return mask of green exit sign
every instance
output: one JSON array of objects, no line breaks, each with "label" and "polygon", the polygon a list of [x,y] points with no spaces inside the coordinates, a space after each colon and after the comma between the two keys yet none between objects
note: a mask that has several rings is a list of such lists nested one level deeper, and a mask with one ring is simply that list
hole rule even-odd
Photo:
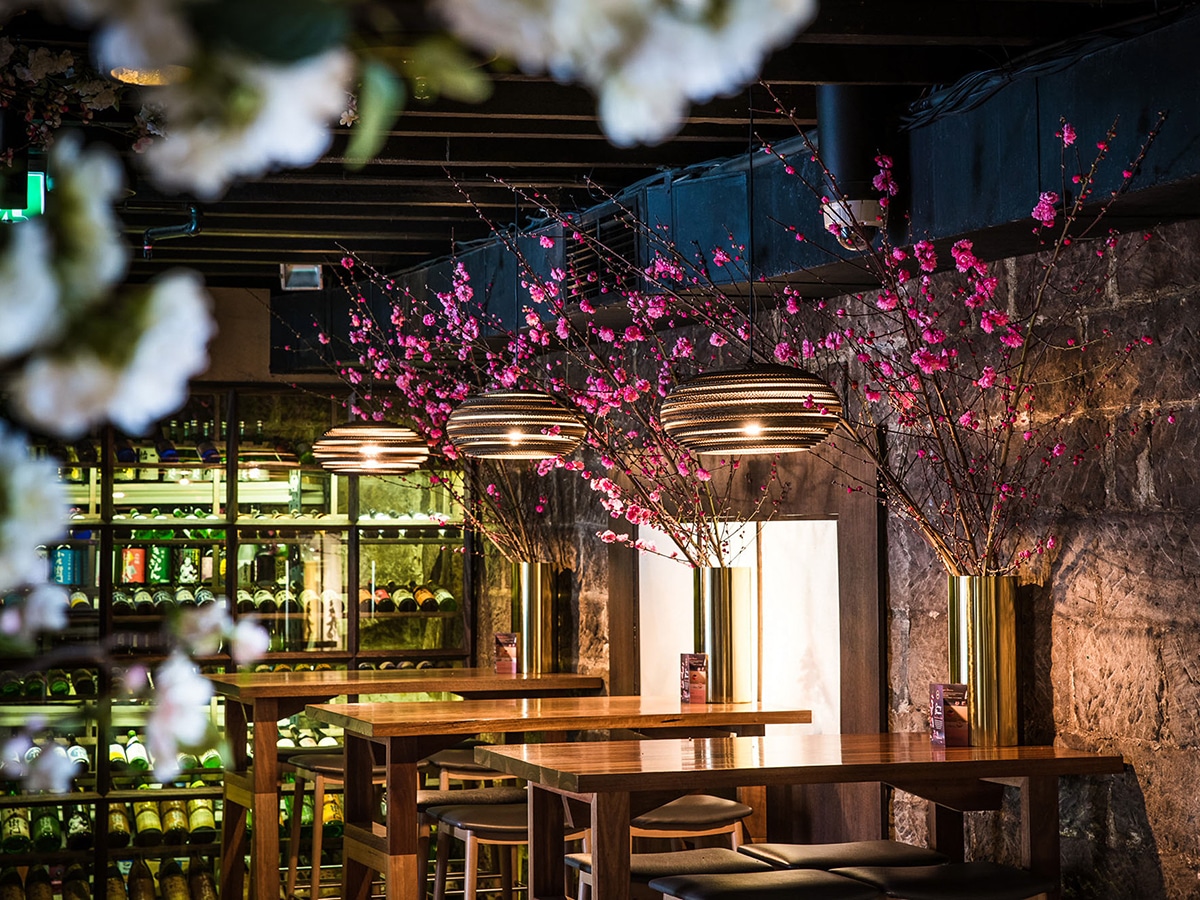
[{"label": "green exit sign", "polygon": [[27,190],[25,207],[20,209],[0,209],[0,222],[20,222],[42,214],[45,210],[46,176],[43,172],[31,172],[27,174],[26,185]]}]

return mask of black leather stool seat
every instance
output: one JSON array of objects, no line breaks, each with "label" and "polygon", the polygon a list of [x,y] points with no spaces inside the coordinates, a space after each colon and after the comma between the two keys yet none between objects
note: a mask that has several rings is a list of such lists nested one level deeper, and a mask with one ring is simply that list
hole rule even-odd
[{"label": "black leather stool seat", "polygon": [[655,879],[649,883],[649,888],[670,897],[682,900],[881,900],[882,896],[877,890],[861,882],[818,870],[774,870],[753,873],[680,876]]},{"label": "black leather stool seat", "polygon": [[431,807],[425,810],[426,814],[449,825],[493,836],[505,835],[519,841],[527,832],[528,820],[528,809],[526,803],[512,803],[508,804],[482,805],[462,804]]},{"label": "black leather stool seat", "polygon": [[[631,881],[646,883],[654,879],[677,875],[700,874],[730,874],[772,870],[769,865],[726,848],[715,847],[656,853],[635,853],[630,856]],[[588,874],[592,872],[592,855],[588,853],[572,853],[565,856],[565,864]]]},{"label": "black leather stool seat", "polygon": [[424,759],[421,763],[441,768],[446,768],[462,772],[488,773],[495,770],[475,762],[473,748],[452,748],[437,752]]},{"label": "black leather stool seat", "polygon": [[765,843],[741,845],[738,851],[779,868],[804,869],[833,869],[852,866],[928,866],[949,862],[949,857],[936,851],[892,840],[869,840],[856,842],[813,844]]},{"label": "black leather stool seat", "polygon": [[[292,756],[286,759],[287,763],[296,767],[306,769],[314,773],[339,780],[344,780],[345,772],[344,756],[340,754],[301,754]],[[385,775],[386,770],[384,766],[375,766],[372,770],[372,777],[382,779]]]},{"label": "black leather stool seat", "polygon": [[510,786],[501,787],[437,790],[418,790],[417,795],[417,808],[421,813],[432,807],[460,805],[492,805],[525,803],[527,796],[525,788]]},{"label": "black leather stool seat", "polygon": [[752,808],[736,801],[708,795],[686,795],[647,812],[631,820],[631,825],[636,828],[659,830],[701,830],[740,820],[752,814]]},{"label": "black leather stool seat", "polygon": [[1039,894],[1057,891],[1060,885],[1054,880],[1012,867],[986,862],[970,862],[924,867],[856,867],[838,868],[835,872],[860,881],[885,892],[888,896],[901,897],[905,900],[1024,900]]}]

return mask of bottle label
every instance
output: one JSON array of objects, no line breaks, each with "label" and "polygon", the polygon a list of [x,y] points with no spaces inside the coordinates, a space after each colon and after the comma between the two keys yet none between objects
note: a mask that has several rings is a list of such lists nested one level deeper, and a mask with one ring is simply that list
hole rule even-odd
[{"label": "bottle label", "polygon": [[0,828],[0,840],[7,844],[14,842],[24,845],[30,838],[30,824],[27,809],[18,807],[7,810]]},{"label": "bottle label", "polygon": [[73,585],[79,583],[79,568],[78,551],[67,545],[60,545],[53,552],[53,579],[55,583],[62,585]]},{"label": "bottle label", "polygon": [[200,548],[180,548],[178,551],[176,581],[181,584],[197,584],[201,578],[202,558]]},{"label": "bottle label", "polygon": [[172,579],[171,548],[164,545],[153,545],[149,548],[148,561],[148,569],[149,581],[154,584],[160,584],[169,583]]},{"label": "bottle label", "polygon": [[121,581],[127,584],[140,584],[145,582],[146,553],[143,547],[126,547],[122,551]]}]

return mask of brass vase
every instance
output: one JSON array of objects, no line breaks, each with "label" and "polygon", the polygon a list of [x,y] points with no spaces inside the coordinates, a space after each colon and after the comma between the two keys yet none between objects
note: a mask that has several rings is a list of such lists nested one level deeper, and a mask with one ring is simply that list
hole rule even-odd
[{"label": "brass vase", "polygon": [[512,630],[520,634],[518,647],[517,672],[535,675],[557,671],[555,589],[555,569],[549,562],[515,562],[512,568]]},{"label": "brass vase", "polygon": [[970,745],[983,747],[1012,746],[1018,744],[1015,607],[1017,580],[1014,576],[952,576],[948,577],[949,617],[949,656],[950,682],[968,684],[968,710]]},{"label": "brass vase", "polygon": [[708,701],[726,703],[749,702],[753,700],[754,643],[752,631],[751,571],[749,567],[700,567],[695,570],[694,617],[695,652],[708,654]]}]

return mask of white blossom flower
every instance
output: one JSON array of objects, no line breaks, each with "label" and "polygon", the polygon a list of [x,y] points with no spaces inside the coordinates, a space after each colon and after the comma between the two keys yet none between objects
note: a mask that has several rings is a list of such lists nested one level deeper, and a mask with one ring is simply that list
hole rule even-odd
[{"label": "white blossom flower", "polygon": [[192,57],[195,48],[191,29],[180,12],[180,4],[154,0],[126,0],[118,5],[102,4],[113,8],[99,10],[105,17],[91,43],[100,72],[123,68],[142,71],[163,70],[170,66],[183,66]]},{"label": "white blossom flower", "polygon": [[33,588],[19,605],[6,605],[0,613],[0,632],[20,642],[31,645],[39,634],[64,629],[67,623],[68,595],[65,589],[56,585],[42,584]]},{"label": "white blossom flower", "polygon": [[[191,191],[204,199],[217,199],[235,178],[259,176],[276,166],[306,166],[315,162],[328,147],[331,139],[329,125],[345,111],[346,89],[353,70],[353,58],[344,48],[335,48],[288,65],[269,64],[227,54],[212,57],[209,77],[189,79],[162,87],[158,99],[165,112],[168,135],[145,150],[144,159],[155,181],[166,189]],[[222,116],[213,116],[213,109],[222,110]]]},{"label": "white blossom flower", "polygon": [[121,223],[113,211],[113,204],[123,190],[123,175],[120,163],[112,149],[99,143],[84,149],[79,135],[70,134],[56,140],[51,156],[51,164],[59,175],[46,212],[54,242],[54,264],[59,280],[62,301],[71,312],[85,309],[107,294],[109,289],[123,278],[129,261],[129,248],[123,240]]},{"label": "white blossom flower", "polygon": [[0,331],[0,362],[17,357],[36,347],[45,345],[55,340],[63,330],[64,318],[58,295],[58,288],[50,266],[48,238],[43,220],[35,220],[5,227],[8,242],[0,259]]},{"label": "white blossom flower", "polygon": [[129,434],[143,433],[152,423],[181,406],[187,397],[189,379],[203,371],[207,364],[207,343],[215,332],[207,294],[195,272],[173,269],[121,303],[96,312],[92,319],[106,318],[103,328],[88,329],[87,321],[77,327],[78,339],[69,341],[56,353],[30,359],[10,384],[13,401],[18,413],[41,430],[67,438],[77,437],[107,419]]},{"label": "white blossom flower", "polygon": [[23,436],[13,431],[0,420],[0,592],[25,585],[43,583],[47,577],[46,562],[37,552],[37,547],[55,539],[63,533],[65,516],[68,505],[65,487],[58,482],[56,466],[50,461],[30,458],[28,445]]},{"label": "white blossom flower", "polygon": [[438,0],[438,5],[459,37],[487,50],[511,56],[527,71],[546,71],[559,80],[581,80],[599,94],[600,120],[607,136],[617,145],[659,142],[677,131],[690,102],[706,102],[716,95],[733,92],[755,76],[768,52],[784,43],[816,14],[815,0],[689,0],[665,4],[656,0]]},{"label": "white blossom flower", "polygon": [[30,791],[48,791],[54,793],[69,793],[76,771],[74,762],[69,758],[64,747],[55,743],[45,748],[32,763],[27,765],[23,781],[24,789]]},{"label": "white blossom flower", "polygon": [[201,607],[183,610],[174,629],[175,636],[180,640],[185,650],[194,655],[212,655],[219,651],[222,640],[232,627],[232,622],[226,610],[214,603]]},{"label": "white blossom flower", "polygon": [[198,744],[205,736],[209,722],[207,706],[213,695],[213,684],[200,674],[195,664],[182,651],[176,650],[155,672],[155,693],[153,707],[147,721],[146,736],[147,747],[153,757],[155,778],[167,782],[180,772],[177,758],[178,747]]},{"label": "white blossom flower", "polygon": [[269,648],[270,636],[264,628],[251,618],[240,618],[230,633],[229,648],[232,659],[238,665],[245,665],[261,657]]}]

